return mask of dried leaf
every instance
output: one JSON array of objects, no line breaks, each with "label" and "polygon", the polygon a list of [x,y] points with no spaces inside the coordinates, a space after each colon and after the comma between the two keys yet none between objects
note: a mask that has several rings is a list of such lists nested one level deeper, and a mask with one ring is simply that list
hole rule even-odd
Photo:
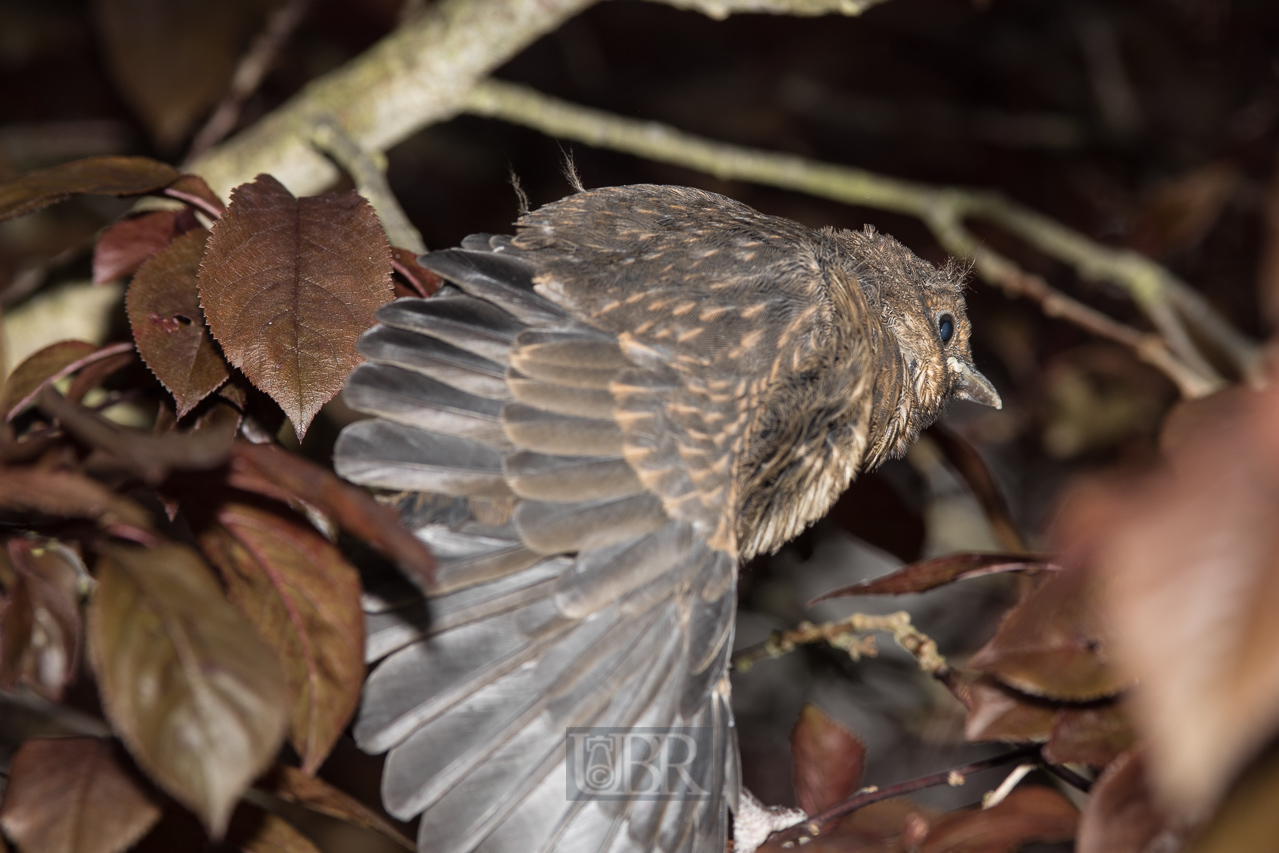
[{"label": "dried leaf", "polygon": [[239,442],[234,447],[230,484],[237,488],[269,497],[288,503],[299,502],[315,507],[345,531],[376,547],[423,588],[430,584],[434,572],[434,559],[426,546],[403,527],[394,511],[372,499],[368,493],[342,480],[331,472],[297,454],[289,453],[274,445],[258,445]]},{"label": "dried leaf", "polygon": [[264,175],[233,190],[231,207],[213,229],[199,276],[200,298],[210,327],[229,360],[284,409],[300,438],[320,408],[339,391],[347,375],[361,361],[355,347],[358,336],[373,324],[375,311],[392,297],[390,252],[381,225],[369,204],[354,192],[296,199],[274,178]]},{"label": "dried leaf", "polygon": [[360,603],[361,588],[358,575],[334,546],[301,519],[236,502],[218,507],[211,524],[199,534],[201,545],[226,582],[229,599],[244,613],[256,632],[271,646],[284,666],[290,697],[290,739],[303,761],[303,770],[313,774],[327,756],[357,707],[364,674],[363,655],[364,626]]},{"label": "dried leaf", "polygon": [[188,208],[179,211],[161,210],[148,212],[126,218],[107,228],[95,244],[93,260],[93,282],[99,284],[109,282],[132,274],[148,259],[166,247],[178,236],[197,227],[198,223],[193,213]]},{"label": "dried leaf", "polygon": [[1067,701],[1088,701],[1116,695],[1128,682],[1110,666],[1101,621],[1102,617],[1088,576],[1083,571],[1064,571],[1051,574],[1021,602],[1008,612],[993,638],[969,660],[969,667],[993,676],[1004,683],[1029,694]]},{"label": "dried leaf", "polygon": [[392,247],[392,263],[394,271],[402,277],[412,289],[413,294],[424,298],[433,295],[442,285],[442,279],[436,274],[419,265],[417,261],[418,253],[399,247]]},{"label": "dried leaf", "polygon": [[29,173],[0,185],[0,221],[30,213],[78,194],[125,196],[139,195],[161,189],[178,178],[179,172],[171,166],[145,157],[103,156],[75,161],[44,170]]},{"label": "dried leaf", "polygon": [[95,0],[94,11],[108,64],[127,103],[139,113],[161,148],[170,148],[180,141],[195,123],[225,92],[248,34],[256,29],[260,18],[252,4],[233,0],[211,3],[194,0]]},{"label": "dried leaf", "polygon": [[1240,185],[1242,175],[1232,163],[1217,161],[1197,168],[1174,179],[1150,194],[1136,213],[1129,229],[1129,246],[1154,257],[1162,257],[1188,249],[1203,239],[1219,219],[1226,205]]},{"label": "dried leaf", "polygon": [[1103,773],[1093,787],[1080,820],[1076,853],[1175,853],[1183,848],[1185,837],[1184,829],[1176,826],[1166,818],[1157,805],[1148,784],[1144,756],[1142,750],[1133,750],[1116,759]]},{"label": "dried leaf", "polygon": [[234,421],[219,421],[219,429],[160,435],[122,426],[89,409],[66,400],[49,386],[39,394],[40,409],[48,416],[57,420],[65,431],[87,445],[101,452],[98,467],[110,466],[135,475],[148,485],[157,485],[166,478],[171,469],[206,470],[222,464],[229,455],[235,435]]},{"label": "dried leaf", "polygon": [[413,840],[405,836],[386,819],[348,794],[319,779],[287,765],[277,765],[259,786],[275,796],[313,811],[377,832],[407,850],[416,852],[416,845]]},{"label": "dried leaf", "polygon": [[178,418],[184,417],[203,399],[223,384],[229,376],[229,368],[215,346],[204,322],[196,280],[208,233],[201,229],[182,235],[141,266],[127,291],[126,308],[139,353],[147,365],[176,400]]},{"label": "dried leaf", "polygon": [[148,548],[121,545],[104,547],[97,565],[98,586],[88,613],[89,650],[107,716],[141,767],[165,790],[198,815],[213,835],[220,836],[233,808],[247,784],[273,761],[286,728],[288,701],[283,672],[272,650],[260,639],[242,615],[226,601],[207,567],[193,550],[175,543]]},{"label": "dried leaf", "polygon": [[1056,764],[1079,763],[1103,768],[1133,746],[1135,738],[1131,723],[1120,702],[1108,702],[1082,708],[1063,707],[1054,714],[1051,737],[1043,752],[1045,758]]},{"label": "dried leaf", "polygon": [[37,546],[34,540],[13,538],[6,543],[5,556],[14,576],[0,620],[0,687],[10,689],[20,683],[47,699],[58,701],[78,670],[80,642],[82,628],[79,605],[79,587],[82,569],[76,555],[64,546],[52,542]]},{"label": "dried leaf", "polygon": [[139,505],[107,488],[96,481],[72,471],[52,471],[29,468],[0,468],[0,508],[21,512],[33,512],[51,516],[92,519],[104,526],[121,523],[135,527],[148,528],[151,523],[150,515]]},{"label": "dried leaf", "polygon": [[1084,562],[1103,586],[1107,623],[1117,661],[1138,683],[1130,707],[1137,729],[1148,741],[1152,782],[1171,812],[1199,818],[1210,810],[1240,771],[1275,734],[1279,717],[1279,622],[1273,618],[1279,603],[1279,449],[1274,427],[1279,421],[1279,393],[1273,387],[1240,404],[1238,397],[1221,397],[1222,417],[1209,417],[1175,444],[1166,469],[1134,485],[1092,488],[1067,503],[1060,527],[1074,559]]},{"label": "dried leaf", "polygon": [[816,706],[810,703],[801,708],[800,718],[791,734],[793,781],[799,805],[808,815],[813,815],[850,796],[856,789],[863,774],[866,749],[864,742],[829,717]]},{"label": "dried leaf", "polygon": [[191,174],[184,174],[165,188],[164,195],[174,198],[203,211],[212,219],[218,219],[225,210],[225,206],[220,198],[210,188],[204,178]]},{"label": "dried leaf", "polygon": [[1013,521],[1005,498],[984,460],[973,445],[953,431],[939,424],[935,424],[926,431],[949,464],[963,479],[979,502],[997,542],[1006,549],[1020,553],[1026,550],[1025,542]]},{"label": "dried leaf", "polygon": [[49,739],[35,738],[25,741],[14,756],[0,816],[0,824],[24,851],[47,853],[116,853],[131,846],[159,820],[161,809],[121,760],[112,742],[95,738],[78,737]]},{"label": "dried leaf", "polygon": [[883,576],[864,581],[826,593],[810,602],[808,606],[830,599],[863,595],[893,595],[925,592],[958,581],[1007,572],[1026,572],[1032,574],[1043,571],[1055,571],[1058,567],[1050,562],[1024,554],[980,553],[961,552],[914,563]]},{"label": "dried leaf", "polygon": [[1000,803],[990,808],[950,812],[936,819],[919,849],[921,853],[1015,853],[1030,843],[1055,843],[1073,840],[1080,817],[1076,808],[1060,793],[1041,786],[1023,786],[1015,790]]},{"label": "dried leaf", "polygon": [[228,829],[228,842],[234,844],[245,853],[322,853],[319,849],[305,836],[284,819],[274,814],[246,804],[237,809]]},{"label": "dried leaf", "polygon": [[1051,730],[1054,717],[1054,707],[1046,702],[1028,697],[987,677],[982,677],[972,684],[967,695],[968,714],[965,726],[965,738],[973,742],[996,741],[1026,742],[1046,740]]},{"label": "dried leaf", "polygon": [[100,348],[89,342],[68,340],[52,344],[31,355],[15,368],[4,384],[0,396],[0,411],[6,421],[10,421],[33,403],[36,392],[46,383],[57,380],[73,372],[83,364],[83,360],[98,352]]}]

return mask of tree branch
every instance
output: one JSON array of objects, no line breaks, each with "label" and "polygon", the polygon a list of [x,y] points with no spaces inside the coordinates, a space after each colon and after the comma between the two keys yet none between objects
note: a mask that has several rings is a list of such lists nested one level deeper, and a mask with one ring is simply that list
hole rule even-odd
[{"label": "tree branch", "polygon": [[[980,275],[1008,292],[1037,300],[1049,314],[1066,318],[1097,334],[1133,348],[1141,358],[1167,374],[1186,396],[1201,396],[1225,383],[1197,350],[1170,308],[1175,306],[1230,357],[1241,374],[1256,380],[1261,370],[1261,350],[1219,317],[1189,285],[1136,252],[1112,249],[1031,210],[992,193],[934,186],[882,176],[863,170],[712,141],[657,123],[625,118],[558,100],[510,83],[488,80],[478,83],[467,100],[466,111],[531,127],[551,135],[696,169],[723,179],[747,180],[844,202],[917,216],[929,226],[949,252],[974,259]],[[1131,297],[1162,334],[1147,334],[1118,322],[1056,290],[1041,279],[1021,271],[1011,261],[986,248],[962,223],[969,217],[991,220],[1046,254],[1074,266],[1083,279],[1115,284]]]}]

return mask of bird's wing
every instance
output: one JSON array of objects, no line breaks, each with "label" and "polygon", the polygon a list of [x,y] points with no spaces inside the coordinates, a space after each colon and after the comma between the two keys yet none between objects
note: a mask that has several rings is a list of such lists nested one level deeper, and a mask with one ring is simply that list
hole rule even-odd
[{"label": "bird's wing", "polygon": [[[735,602],[736,554],[713,537],[720,520],[669,511],[677,492],[646,459],[691,459],[697,448],[664,447],[661,422],[639,429],[650,399],[628,387],[658,389],[673,379],[655,362],[640,363],[618,334],[583,323],[533,290],[534,264],[496,238],[428,256],[424,263],[454,284],[428,300],[400,300],[384,308],[360,345],[368,361],[349,378],[344,399],[375,417],[346,428],[335,450],[335,467],[349,480],[385,489],[434,495],[407,499],[405,520],[436,552],[438,589],[425,601],[400,589],[367,595],[369,656],[381,661],[368,680],[355,736],[369,752],[389,751],[382,791],[387,810],[404,819],[422,813],[419,848],[434,851],[717,851],[725,849],[726,808],[739,790],[726,676]],[[680,730],[703,748],[666,781],[664,796],[572,797],[565,730],[583,728]],[[643,787],[651,770],[634,763],[628,785]],[[697,461],[670,475],[696,483]],[[654,452],[637,456],[638,436],[648,436]]]},{"label": "bird's wing", "polygon": [[[688,521],[704,532],[712,545],[735,555],[752,545],[738,542],[744,464],[756,469],[789,464],[785,436],[769,435],[779,420],[793,427],[798,413],[784,410],[778,399],[818,375],[830,375],[831,331],[839,326],[826,277],[841,267],[822,254],[836,250],[835,242],[792,221],[764,215],[728,198],[689,188],[637,184],[576,194],[525,216],[513,248],[536,259],[536,290],[596,328],[612,333],[631,367],[618,373],[609,386],[617,405],[615,417],[624,434],[624,456],[672,518]],[[837,289],[860,300],[859,287]],[[839,397],[865,396],[860,389],[849,389]]]}]

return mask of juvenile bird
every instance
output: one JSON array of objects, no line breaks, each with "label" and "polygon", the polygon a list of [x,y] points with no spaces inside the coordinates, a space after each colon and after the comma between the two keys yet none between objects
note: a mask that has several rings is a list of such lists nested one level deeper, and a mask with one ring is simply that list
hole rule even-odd
[{"label": "juvenile bird", "polygon": [[[362,749],[388,753],[381,792],[388,811],[405,820],[421,813],[420,851],[503,853],[726,850],[728,811],[739,809],[740,786],[727,676],[739,561],[777,548],[825,513],[855,474],[901,454],[952,397],[1000,406],[1000,396],[972,364],[961,282],[950,267],[938,271],[886,234],[809,228],[697,189],[641,185],[580,192],[521,217],[514,237],[478,235],[420,260],[448,283],[431,299],[401,299],[383,308],[359,346],[368,360],[349,377],[344,399],[373,418],[347,427],[336,446],[335,467],[348,480],[397,493],[404,520],[437,554],[438,576],[426,599],[405,588],[371,589],[366,596],[369,658],[381,661],[369,676],[355,734]],[[619,796],[586,796],[565,733],[587,726],[594,730],[698,732],[700,751],[682,756],[662,797],[635,793],[650,771],[604,749],[603,779],[633,773]]]}]

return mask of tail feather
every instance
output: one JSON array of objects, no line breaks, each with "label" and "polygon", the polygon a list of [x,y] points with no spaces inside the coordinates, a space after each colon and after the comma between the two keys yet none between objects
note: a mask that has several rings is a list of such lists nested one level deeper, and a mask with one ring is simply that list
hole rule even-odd
[{"label": "tail feather", "polygon": [[420,260],[421,265],[444,278],[456,283],[466,292],[500,306],[512,315],[530,325],[541,325],[573,322],[565,312],[533,291],[533,266],[508,254],[454,249],[429,253]]},{"label": "tail feather", "polygon": [[[437,556],[437,571],[429,599],[403,586],[380,587],[365,594],[368,657],[381,660],[368,680],[355,738],[366,751],[390,751],[383,776],[383,803],[398,818],[422,815],[418,847],[440,853],[635,853],[724,850],[726,823],[721,777],[732,772],[729,713],[718,688],[732,640],[733,557],[708,545],[704,523],[674,519],[662,499],[677,503],[694,492],[659,407],[617,401],[661,399],[681,383],[660,352],[627,352],[613,335],[578,322],[537,292],[534,269],[508,239],[474,234],[459,249],[429,254],[420,263],[450,281],[433,298],[401,300],[380,310],[381,325],[364,336],[360,350],[371,360],[348,380],[347,402],[377,418],[348,427],[336,446],[337,469],[351,480],[383,488],[432,493],[401,500],[405,523]],[[569,793],[565,728],[596,727],[687,731],[702,727],[719,735],[710,749],[689,758],[678,799],[573,800]],[[638,783],[645,771],[615,763],[612,769]]]},{"label": "tail feather", "polygon": [[335,469],[340,476],[366,486],[399,490],[428,490],[444,494],[496,497],[510,496],[510,491],[501,473],[502,455],[492,447],[476,441],[423,429],[410,425],[380,419],[357,422],[343,431],[335,448]]},{"label": "tail feather", "polygon": [[511,389],[506,385],[504,365],[424,334],[378,325],[359,339],[359,352],[369,360],[391,365],[423,373],[463,391],[497,400],[511,399]]}]

